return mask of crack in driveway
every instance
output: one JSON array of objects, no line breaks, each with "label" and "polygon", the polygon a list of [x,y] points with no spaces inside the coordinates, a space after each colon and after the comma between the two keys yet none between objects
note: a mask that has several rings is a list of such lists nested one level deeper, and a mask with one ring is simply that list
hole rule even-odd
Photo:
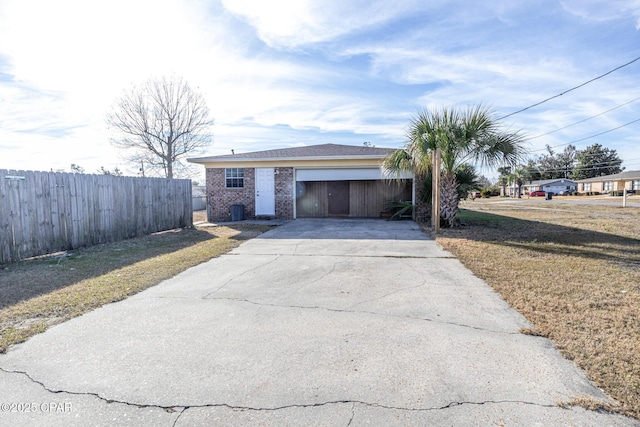
[{"label": "crack in driveway", "polygon": [[481,331],[509,335],[522,335],[520,331],[514,332],[495,330],[458,323],[445,321],[431,318],[405,315],[389,314],[363,310],[341,309],[332,308],[317,306],[289,305],[270,303],[258,302],[247,299],[226,297],[210,297],[206,296],[201,299],[213,300],[242,302],[258,306],[264,306],[280,308],[302,309],[315,310],[321,310],[339,313],[357,313],[368,314],[376,316],[393,317],[393,318],[419,320],[429,322],[451,325]]},{"label": "crack in driveway", "polygon": [[223,284],[214,290],[205,295],[205,299],[209,295],[213,294],[219,291],[225,287],[230,283],[246,274],[273,263],[277,261],[280,257],[280,255],[272,255],[276,257],[266,262],[248,269],[228,280]]},{"label": "crack in driveway", "polygon": [[31,382],[40,386],[50,394],[66,394],[74,396],[84,396],[96,398],[108,404],[114,403],[134,407],[141,409],[150,408],[161,409],[168,413],[180,412],[173,424],[175,425],[180,417],[189,409],[208,408],[225,408],[233,410],[250,411],[276,411],[294,408],[314,408],[331,405],[342,404],[352,404],[352,414],[349,424],[353,421],[356,405],[391,410],[414,412],[422,412],[444,410],[463,405],[508,404],[521,404],[549,408],[563,408],[558,404],[548,404],[517,400],[504,400],[468,401],[453,401],[441,406],[427,407],[407,407],[388,405],[349,399],[310,403],[291,404],[269,407],[259,407],[235,405],[224,403],[190,404],[183,404],[163,405],[150,403],[130,402],[122,400],[106,398],[95,392],[79,392],[67,390],[54,390],[49,388],[41,381],[34,379],[28,372],[16,370],[10,370],[0,367],[0,371],[9,374],[21,375],[27,378]]},{"label": "crack in driveway", "polygon": [[[391,295],[407,290],[419,288],[427,285],[427,279],[422,275],[422,281],[419,285],[409,286],[397,289],[396,289],[381,296],[367,300],[359,302],[347,307],[347,310],[352,309],[360,305],[372,302],[381,300]],[[415,271],[420,273],[416,268],[409,263],[404,262],[407,266]]]},{"label": "crack in driveway", "polygon": [[289,295],[293,295],[298,292],[303,288],[310,285],[318,282],[333,273],[341,262],[337,262],[332,264],[332,266],[330,270],[325,272],[318,277],[310,281],[302,283],[301,285],[291,292],[290,291]]},{"label": "crack in driveway", "polygon": [[[407,255],[385,254],[378,255],[372,254],[350,254],[340,253],[330,254],[315,254],[311,253],[307,254],[301,253],[264,253],[252,252],[250,256],[276,256],[299,257],[312,257],[316,258],[329,257],[338,257],[361,258],[384,258],[407,259],[458,259],[452,255],[436,255],[432,256],[422,255]],[[248,256],[244,253],[229,253],[224,256]]]}]

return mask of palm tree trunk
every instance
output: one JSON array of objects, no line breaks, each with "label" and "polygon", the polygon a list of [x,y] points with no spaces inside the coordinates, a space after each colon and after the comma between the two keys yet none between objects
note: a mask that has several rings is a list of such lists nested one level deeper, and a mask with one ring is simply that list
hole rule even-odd
[{"label": "palm tree trunk", "polygon": [[453,227],[455,224],[456,217],[459,200],[457,190],[458,185],[455,174],[456,173],[448,171],[443,173],[441,184],[441,217],[446,223],[448,227]]},{"label": "palm tree trunk", "polygon": [[416,189],[415,191],[416,195],[414,214],[414,220],[420,224],[425,224],[430,220],[431,214],[431,192],[430,188],[431,184],[431,180],[430,173],[428,177],[423,174],[416,173],[414,177]]}]

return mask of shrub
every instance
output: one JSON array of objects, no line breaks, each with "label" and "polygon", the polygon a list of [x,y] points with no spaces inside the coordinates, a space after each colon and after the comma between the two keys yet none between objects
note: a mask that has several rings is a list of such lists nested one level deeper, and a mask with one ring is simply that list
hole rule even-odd
[{"label": "shrub", "polygon": [[388,220],[395,220],[400,219],[404,216],[411,216],[413,212],[414,207],[412,203],[407,201],[389,201],[386,205],[386,209],[394,214]]}]

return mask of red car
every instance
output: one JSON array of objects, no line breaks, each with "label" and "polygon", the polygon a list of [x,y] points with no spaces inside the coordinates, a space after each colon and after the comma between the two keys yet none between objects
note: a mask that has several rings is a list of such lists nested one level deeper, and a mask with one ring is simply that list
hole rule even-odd
[{"label": "red car", "polygon": [[546,196],[546,192],[545,191],[537,190],[536,191],[532,191],[528,194],[532,197],[543,196],[543,197]]}]

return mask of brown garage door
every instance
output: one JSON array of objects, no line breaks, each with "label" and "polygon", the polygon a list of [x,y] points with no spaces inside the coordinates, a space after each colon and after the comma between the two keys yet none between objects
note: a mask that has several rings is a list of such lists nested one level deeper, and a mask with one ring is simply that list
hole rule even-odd
[{"label": "brown garage door", "polygon": [[409,201],[412,194],[410,181],[403,183],[389,182],[378,180],[355,180],[353,181],[315,181],[297,182],[296,214],[297,218],[312,217],[345,216],[354,217],[379,217],[387,202],[400,200]]},{"label": "brown garage door", "polygon": [[350,195],[349,186],[349,181],[329,181],[327,184],[328,210],[328,216],[349,216],[349,193]]}]

